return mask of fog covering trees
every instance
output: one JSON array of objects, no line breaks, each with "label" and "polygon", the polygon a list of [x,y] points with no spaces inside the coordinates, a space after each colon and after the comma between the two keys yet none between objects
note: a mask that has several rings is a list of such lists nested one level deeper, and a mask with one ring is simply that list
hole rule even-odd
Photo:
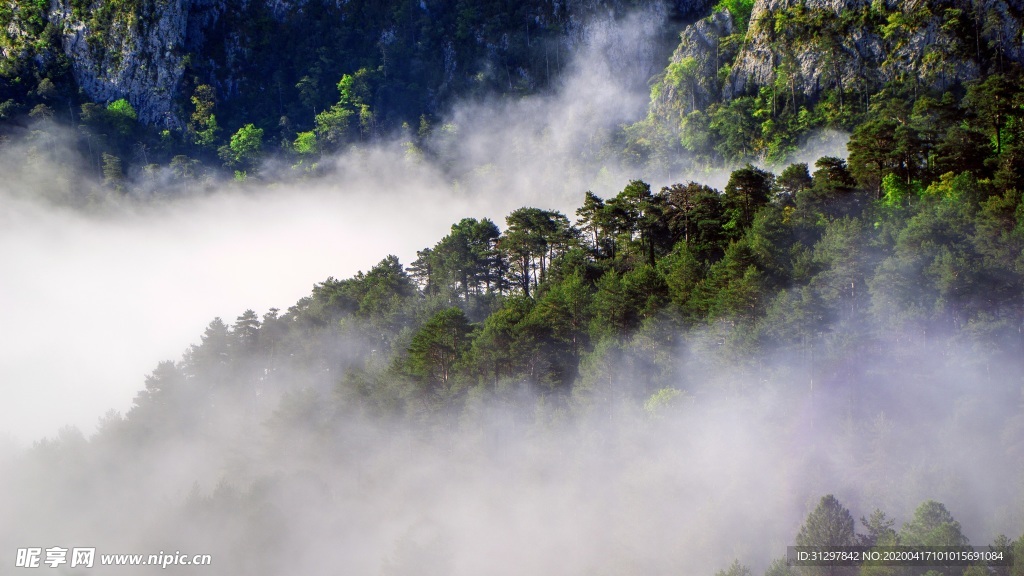
[{"label": "fog covering trees", "polygon": [[[636,179],[611,198],[585,193],[574,220],[558,211],[525,207],[509,214],[503,229],[488,219],[464,218],[408,266],[392,255],[348,280],[327,279],[287,310],[245,311],[232,321],[216,318],[180,359],[157,364],[127,414],[109,413],[90,439],[71,427],[11,458],[4,470],[5,547],[87,545],[103,553],[209,552],[219,573],[574,573],[751,572],[789,570],[773,561],[791,544],[904,543],[954,545],[995,542],[1021,547],[1022,408],[1024,210],[1010,165],[997,163],[989,178],[950,172],[914,182],[908,194],[879,194],[841,159],[828,157],[773,173],[749,166],[733,172],[724,193],[690,181],[656,190]],[[997,161],[1020,143],[1010,137],[984,152]]]}]

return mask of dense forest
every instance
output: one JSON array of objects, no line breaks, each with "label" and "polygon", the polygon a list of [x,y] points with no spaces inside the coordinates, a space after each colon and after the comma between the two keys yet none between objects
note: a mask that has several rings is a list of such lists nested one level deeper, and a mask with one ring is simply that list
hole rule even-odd
[{"label": "dense forest", "polygon": [[[575,213],[526,205],[502,221],[465,216],[409,263],[383,254],[378,264],[347,279],[326,278],[291,307],[214,319],[181,358],[156,364],[127,413],[108,412],[91,438],[70,427],[13,458],[0,508],[20,523],[0,533],[9,548],[81,542],[118,551],[143,548],[210,553],[226,573],[549,573],[641,574],[692,571],[719,576],[822,574],[820,569],[786,565],[785,545],[988,545],[1024,556],[1024,97],[1020,41],[1002,33],[1024,10],[1012,2],[852,3],[833,18],[815,2],[738,2],[709,5],[702,21],[678,9],[684,41],[652,84],[648,117],[622,127],[601,152],[642,174],[729,167],[723,189],[688,179],[658,188],[639,176],[605,197],[581,189]],[[520,22],[519,8],[459,4],[463,11],[418,23],[396,8],[393,19],[410,25],[362,60],[337,49],[315,77],[270,45],[245,53],[256,62],[266,57],[276,98],[240,90],[229,108],[213,86],[188,80],[185,127],[142,124],[128,99],[81,103],[68,68],[21,94],[12,69],[3,70],[7,140],[45,141],[72,122],[86,159],[103,173],[73,204],[96,196],[127,197],[164,163],[182,181],[225,170],[241,180],[324,177],[322,159],[399,134],[414,152],[444,164],[434,122],[444,114],[419,83],[446,66],[403,51],[453,38],[471,45],[472,22]],[[844,61],[868,61],[842,47],[854,27],[884,44],[876,74],[848,84]],[[848,155],[786,162],[813,130],[849,130]],[[512,51],[528,74],[479,77],[513,99],[542,86],[537,54]],[[836,54],[825,77],[800,76],[802,63],[785,58],[811,39],[816,53]],[[319,46],[368,45],[355,28],[324,26],[303,37]],[[766,35],[777,54],[769,84],[741,71]],[[686,40],[688,32],[716,29],[715,64]],[[907,64],[904,38],[929,29],[933,42]],[[925,574],[927,570],[865,566],[861,576]],[[526,30],[534,43],[549,57],[556,33]],[[994,572],[977,566],[941,569],[944,576],[982,576]],[[130,150],[146,151],[136,173],[122,165]],[[450,89],[474,95],[465,76]],[[209,77],[195,61],[185,77]],[[1021,561],[999,574],[1024,575]],[[323,19],[293,7],[296,18]]]}]

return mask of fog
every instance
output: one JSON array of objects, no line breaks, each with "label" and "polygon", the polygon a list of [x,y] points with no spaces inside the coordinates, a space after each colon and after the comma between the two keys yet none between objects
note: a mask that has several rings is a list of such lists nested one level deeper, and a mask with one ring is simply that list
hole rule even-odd
[{"label": "fog", "polygon": [[347,276],[373,265],[389,252],[407,256],[444,233],[459,204],[425,202],[409,190],[393,194],[362,188],[343,193],[322,186],[303,190],[235,191],[152,206],[136,206],[88,214],[8,199],[0,236],[0,258],[5,265],[1,306],[6,312],[0,378],[5,384],[0,419],[11,432],[26,440],[48,435],[67,423],[89,429],[108,408],[126,409],[156,360],[177,358],[215,315],[231,321],[245,309],[286,308],[308,292],[314,283],[331,276]]},{"label": "fog", "polygon": [[266,165],[263,178],[273,184],[203,181],[201,193],[174,193],[149,185],[138,198],[105,198],[82,211],[69,208],[87,195],[89,169],[61,145],[60,129],[37,131],[22,145],[6,145],[0,157],[11,177],[0,183],[0,259],[4,264],[0,304],[7,314],[0,345],[7,352],[0,357],[0,429],[27,443],[70,423],[88,432],[107,409],[127,410],[144,377],[159,360],[177,358],[215,315],[230,321],[244,310],[286,309],[326,277],[346,278],[393,253],[407,264],[463,217],[489,217],[501,225],[509,211],[527,205],[573,213],[587,189],[612,196],[632,178],[649,176],[622,169],[610,145],[616,128],[645,114],[647,80],[659,70],[664,9],[656,6],[618,22],[597,22],[578,28],[570,42],[577,51],[556,91],[524,99],[455,105],[429,144],[432,156],[410,152],[401,135],[324,161],[329,176],[298,181],[288,167]]},{"label": "fog", "polygon": [[[615,129],[645,114],[648,78],[657,72],[659,20],[648,15],[587,27],[565,77],[554,92],[524,99],[456,105],[421,153],[409,149],[401,136],[326,160],[328,176],[298,180],[281,167],[265,166],[263,181],[205,183],[212,191],[170,196],[156,192],[79,208],[61,200],[76,185],[58,165],[0,183],[0,307],[6,312],[0,337],[0,429],[24,445],[45,436],[60,439],[35,451],[6,456],[11,489],[0,499],[0,515],[16,520],[0,530],[3,561],[22,546],[96,546],[99,553],[212,553],[214,567],[173,567],[182,574],[712,574],[737,558],[759,574],[782,554],[821,495],[834,492],[858,519],[881,507],[902,524],[926,498],[944,501],[976,546],[1022,532],[1021,471],[1001,426],[1019,415],[1012,385],[990,395],[972,394],[970,386],[1008,376],[1006,366],[977,366],[955,348],[937,358],[926,348],[887,354],[885,344],[857,360],[778,357],[751,370],[722,364],[716,351],[726,332],[684,335],[675,354],[673,387],[687,392],[662,408],[650,411],[611,392],[652,377],[625,366],[589,399],[571,407],[550,406],[530,387],[507,390],[508,401],[469,401],[466,413],[446,420],[399,422],[343,407],[323,418],[253,421],[228,409],[210,437],[162,438],[146,451],[130,451],[117,437],[118,418],[106,421],[84,457],[86,439],[60,427],[71,424],[90,437],[109,408],[125,413],[159,360],[178,359],[215,315],[229,323],[244,310],[286,309],[329,276],[344,279],[394,253],[406,265],[463,217],[489,217],[501,226],[508,211],[527,205],[573,213],[586,189],[610,196],[635,177],[656,187],[692,177],[722,188],[729,172],[675,175],[638,173],[615,156]],[[811,141],[795,160],[843,154],[845,135],[827,133]],[[286,397],[284,413],[334,405],[329,390]],[[812,386],[808,373],[841,371],[850,362],[873,368]],[[872,400],[855,401],[837,385],[845,380]],[[9,147],[4,162],[15,163],[25,151]]]},{"label": "fog", "polygon": [[[924,499],[944,501],[975,545],[984,545],[1001,533],[1020,533],[1020,460],[1011,458],[997,432],[1016,409],[996,385],[980,396],[981,374],[962,370],[965,358],[912,348],[860,357],[866,370],[839,365],[847,362],[776,356],[758,369],[728,368],[714,351],[724,329],[687,335],[676,351],[674,383],[687,392],[658,407],[642,407],[619,392],[654,376],[632,368],[617,370],[608,384],[573,402],[569,416],[526,388],[511,388],[482,402],[469,399],[461,416],[400,420],[374,416],[321,390],[287,396],[273,416],[261,422],[247,421],[241,401],[219,408],[220,426],[133,446],[133,433],[109,423],[85,452],[84,440],[65,430],[60,440],[8,461],[9,492],[0,497],[0,511],[17,521],[0,530],[0,545],[10,551],[23,546],[94,546],[100,554],[211,553],[214,567],[170,567],[182,574],[673,574],[683,572],[711,575],[737,559],[759,574],[781,556],[822,494],[834,492],[858,519],[881,507],[901,525]],[[843,372],[844,388],[828,377],[812,385],[809,373]],[[92,569],[101,573],[128,571],[107,566]],[[991,376],[1013,379],[996,369]]]},{"label": "fog", "polygon": [[[142,198],[105,199],[88,210],[71,209],[72,199],[85,196],[89,171],[61,146],[60,130],[38,131],[29,148],[7,145],[2,153],[11,176],[0,184],[0,259],[5,265],[0,304],[8,314],[0,341],[0,381],[7,383],[0,399],[0,429],[27,443],[70,423],[88,432],[107,409],[126,410],[143,377],[157,360],[176,358],[214,316],[232,319],[245,309],[286,308],[328,276],[347,277],[392,253],[408,264],[417,250],[432,244],[463,217],[489,217],[500,225],[510,211],[525,205],[561,210],[571,216],[587,189],[606,197],[615,194],[632,178],[643,178],[656,187],[693,178],[723,188],[729,171],[667,175],[624,166],[615,149],[615,129],[645,114],[648,79],[658,72],[663,10],[656,7],[618,22],[598,22],[577,31],[577,53],[554,92],[516,100],[456,105],[428,143],[431,155],[411,153],[401,136],[324,161],[330,176],[297,182],[286,167],[266,166],[265,179],[283,181],[275,185],[204,182],[207,193],[177,194],[152,186]],[[801,162],[825,155],[844,155],[845,136],[830,134],[799,152]]]}]

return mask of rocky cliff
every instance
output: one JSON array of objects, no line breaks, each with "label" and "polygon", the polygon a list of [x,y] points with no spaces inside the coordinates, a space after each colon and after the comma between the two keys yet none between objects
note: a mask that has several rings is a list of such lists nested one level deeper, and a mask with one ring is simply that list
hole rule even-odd
[{"label": "rocky cliff", "polygon": [[756,93],[761,87],[772,86],[815,100],[827,89],[843,92],[872,93],[889,81],[909,80],[925,88],[942,90],[1008,66],[1012,62],[1024,62],[1024,0],[949,0],[927,1],[861,0],[756,0],[747,31],[732,30],[729,14],[720,11],[685,28],[680,35],[680,42],[652,99],[652,111],[705,109],[710,103]]},{"label": "rocky cliff", "polygon": [[185,45],[191,0],[141,0],[120,10],[105,0],[96,0],[84,6],[75,6],[75,0],[52,0],[50,19],[62,29],[62,48],[72,64],[75,79],[80,89],[93,101],[104,102],[125,98],[133,105],[141,122],[176,129],[184,127],[174,106],[184,71]]},{"label": "rocky cliff", "polygon": [[905,117],[920,96],[953,107],[975,80],[998,78],[997,82],[1019,83],[1024,55],[1024,0],[753,0],[724,0],[716,4],[712,14],[684,28],[671,60],[652,86],[648,117],[627,129],[627,150],[641,163],[670,166],[691,160],[707,165],[743,162],[753,158],[768,162],[784,162],[814,133],[822,129],[852,132],[872,114],[872,103],[900,101]]},{"label": "rocky cliff", "polygon": [[729,40],[734,34],[734,20],[728,11],[719,11],[685,28],[680,35],[680,42],[673,55],[661,81],[655,84],[652,90],[651,112],[662,119],[681,117],[694,110],[701,110],[720,99],[721,87],[719,71],[735,57],[736,43]]},{"label": "rocky cliff", "polygon": [[[201,84],[212,87],[220,125],[231,130],[250,121],[269,128],[281,124],[283,133],[309,129],[315,115],[337,102],[340,75],[367,68],[371,84],[365,100],[382,124],[396,126],[442,110],[451,96],[495,92],[530,93],[557,79],[574,47],[589,34],[593,15],[623,14],[642,6],[663,5],[671,26],[683,26],[675,51],[652,91],[651,113],[672,122],[717,103],[757,94],[763,88],[787,94],[793,111],[831,91],[841,99],[866,98],[891,80],[909,80],[918,87],[943,89],[1023,61],[1024,0],[756,0],[749,16],[713,10],[714,0],[678,0],[665,4],[651,0],[573,0],[557,3],[527,0],[509,8],[505,3],[438,0],[379,2],[364,0],[21,0],[0,6],[0,52],[0,119],[7,103],[34,98],[22,111],[45,99],[34,87],[54,71],[71,70],[70,100],[104,102],[126,97],[143,123],[176,130],[184,129],[193,110],[190,99]],[[656,70],[639,63],[628,67],[643,82]],[[648,51],[653,63],[665,57],[672,48]]]},{"label": "rocky cliff", "polygon": [[659,5],[677,21],[692,21],[708,12],[712,0],[678,0],[666,3],[648,0],[571,0],[564,2],[525,1],[510,9],[507,4],[438,0],[391,2],[316,0],[53,0],[38,2],[19,0],[0,10],[0,22],[7,30],[0,47],[6,59],[28,61],[49,50],[67,59],[78,92],[88,100],[104,103],[125,97],[132,104],[141,123],[177,130],[185,128],[192,92],[198,84],[212,85],[220,103],[233,100],[276,123],[278,117],[310,117],[338,98],[334,87],[341,75],[365,66],[378,71],[391,85],[378,91],[378,105],[388,108],[412,98],[428,100],[410,108],[437,108],[445,97],[476,88],[481,78],[492,88],[527,92],[550,81],[566,63],[568,50],[588,34],[593,15],[624,14],[641,6]]},{"label": "rocky cliff", "polygon": [[721,94],[726,100],[782,80],[790,89],[810,98],[817,97],[824,88],[875,90],[888,81],[910,80],[925,87],[939,90],[979,77],[985,67],[1003,67],[1010,62],[1024,62],[1024,48],[1021,41],[1024,3],[1019,0],[957,0],[935,1],[851,0],[758,0],[753,9],[750,27]]}]

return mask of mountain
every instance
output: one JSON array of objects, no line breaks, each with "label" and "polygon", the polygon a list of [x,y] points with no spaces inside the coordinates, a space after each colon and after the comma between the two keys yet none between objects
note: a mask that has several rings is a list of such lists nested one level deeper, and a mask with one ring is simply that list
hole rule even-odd
[{"label": "mountain", "polygon": [[941,91],[977,79],[986,73],[1006,71],[1010,64],[1024,60],[1021,34],[1024,30],[1024,2],[1009,0],[922,2],[813,0],[805,2],[786,0],[763,0],[754,5],[746,38],[723,87],[722,98],[729,99],[763,87],[784,82],[798,98],[811,100],[824,97],[829,92],[849,92],[851,101],[856,101],[858,94],[875,92],[889,81],[909,82],[919,88]]},{"label": "mountain", "polygon": [[[87,100],[105,104],[123,98],[133,106],[141,123],[181,131],[187,126],[191,98],[197,85],[211,85],[217,101],[248,110],[245,119],[262,125],[286,115],[299,123],[336,101],[335,86],[342,75],[365,67],[373,71],[377,85],[372,104],[385,121],[392,118],[415,122],[421,113],[437,113],[451,95],[474,91],[532,92],[557,75],[594,14],[623,13],[645,2],[572,1],[567,3],[523,2],[510,9],[502,2],[398,1],[383,2],[304,0],[62,0],[53,2],[18,2],[0,14],[4,30],[5,82],[3,98],[23,107],[40,97],[37,81],[55,75],[69,94],[79,90]],[[672,17],[683,20],[707,9],[709,2],[676,2]]]},{"label": "mountain", "polygon": [[902,2],[874,0],[758,0],[754,2],[719,2],[717,12],[683,29],[680,42],[661,78],[651,88],[651,117],[636,130],[641,149],[648,140],[690,155],[722,161],[740,161],[751,156],[780,161],[811,131],[824,128],[852,131],[869,112],[873,96],[887,87],[898,87],[913,100],[921,94],[961,96],[969,83],[994,73],[1007,73],[1024,60],[1024,3],[1014,0],[957,0]]},{"label": "mountain", "polygon": [[[1,10],[0,132],[15,138],[30,119],[54,119],[64,125],[85,126],[87,138],[76,146],[106,181],[120,188],[144,170],[189,171],[192,164],[253,175],[265,153],[302,158],[386,136],[405,126],[423,136],[459,101],[493,96],[514,97],[542,92],[556,83],[595,21],[643,9],[664,22],[662,40],[636,72],[652,69],[649,116],[624,131],[622,152],[640,168],[670,173],[692,165],[723,165],[757,158],[781,162],[818,129],[852,130],[866,118],[873,96],[885,87],[898,85],[913,97],[925,93],[961,95],[970,82],[990,73],[1006,73],[1021,62],[1024,7],[1019,0],[948,0],[924,2],[809,0],[743,0],[654,2],[596,1],[505,3],[217,0],[64,0],[50,3],[17,1]],[[231,147],[232,137],[248,125],[250,149]]]}]

